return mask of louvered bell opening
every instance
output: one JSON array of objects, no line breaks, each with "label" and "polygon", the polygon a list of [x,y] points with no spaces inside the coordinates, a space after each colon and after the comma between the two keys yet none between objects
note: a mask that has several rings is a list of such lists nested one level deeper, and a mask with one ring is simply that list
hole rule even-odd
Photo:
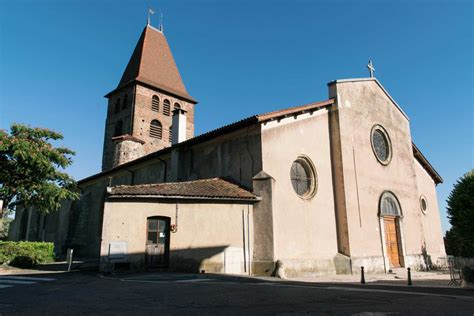
[{"label": "louvered bell opening", "polygon": [[170,116],[170,104],[169,100],[165,100],[163,106],[163,114],[167,116]]},{"label": "louvered bell opening", "polygon": [[157,96],[153,96],[152,101],[152,110],[156,112],[159,112],[159,98]]},{"label": "louvered bell opening", "polygon": [[150,137],[161,139],[162,139],[162,126],[160,122],[156,120],[153,120],[150,125]]}]

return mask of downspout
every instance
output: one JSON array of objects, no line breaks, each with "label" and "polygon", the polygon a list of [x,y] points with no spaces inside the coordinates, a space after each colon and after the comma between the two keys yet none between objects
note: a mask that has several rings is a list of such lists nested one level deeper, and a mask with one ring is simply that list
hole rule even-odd
[{"label": "downspout", "polygon": [[134,185],[135,172],[127,168],[124,169],[124,170],[129,172],[131,175],[130,185]]},{"label": "downspout", "polygon": [[157,160],[158,160],[164,164],[164,168],[163,183],[166,182],[167,176],[167,165],[166,161],[158,157],[157,156]]}]

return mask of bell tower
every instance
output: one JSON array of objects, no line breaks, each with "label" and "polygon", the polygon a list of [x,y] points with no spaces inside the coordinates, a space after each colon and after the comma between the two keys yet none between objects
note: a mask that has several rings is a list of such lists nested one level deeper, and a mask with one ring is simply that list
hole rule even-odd
[{"label": "bell tower", "polygon": [[117,87],[105,96],[108,100],[108,107],[105,128],[102,167],[103,171],[158,150],[171,146],[172,136],[172,113],[174,109],[183,109],[186,114],[186,139],[194,137],[194,106],[198,103],[187,92],[163,31],[147,24],[142,33]]}]

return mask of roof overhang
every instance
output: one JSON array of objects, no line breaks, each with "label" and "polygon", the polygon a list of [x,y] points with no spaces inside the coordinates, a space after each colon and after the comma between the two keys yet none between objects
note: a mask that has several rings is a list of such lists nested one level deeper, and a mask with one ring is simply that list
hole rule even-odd
[{"label": "roof overhang", "polygon": [[412,143],[413,152],[414,156],[420,164],[432,178],[436,185],[444,182],[442,178],[439,174],[429,162],[414,143]]},{"label": "roof overhang", "polygon": [[138,77],[119,86],[105,95],[104,97],[109,98],[115,93],[120,91],[131,85],[136,83],[141,84],[151,89],[170,94],[172,96],[182,100],[195,104],[199,102],[193,98],[189,95],[183,93],[176,90],[159,84],[151,81],[145,78]]}]

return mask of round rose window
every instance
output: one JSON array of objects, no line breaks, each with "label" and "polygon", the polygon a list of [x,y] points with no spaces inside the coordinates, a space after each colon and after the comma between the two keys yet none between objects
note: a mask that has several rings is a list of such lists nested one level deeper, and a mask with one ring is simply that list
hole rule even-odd
[{"label": "round rose window", "polygon": [[312,164],[310,160],[306,157],[300,157],[294,161],[291,167],[290,174],[291,182],[294,190],[300,198],[308,198],[312,197],[315,193],[316,189],[316,173]]},{"label": "round rose window", "polygon": [[382,164],[386,165],[390,162],[391,156],[391,145],[389,137],[387,133],[383,127],[379,125],[375,125],[372,129],[371,138],[372,148],[377,159]]}]

